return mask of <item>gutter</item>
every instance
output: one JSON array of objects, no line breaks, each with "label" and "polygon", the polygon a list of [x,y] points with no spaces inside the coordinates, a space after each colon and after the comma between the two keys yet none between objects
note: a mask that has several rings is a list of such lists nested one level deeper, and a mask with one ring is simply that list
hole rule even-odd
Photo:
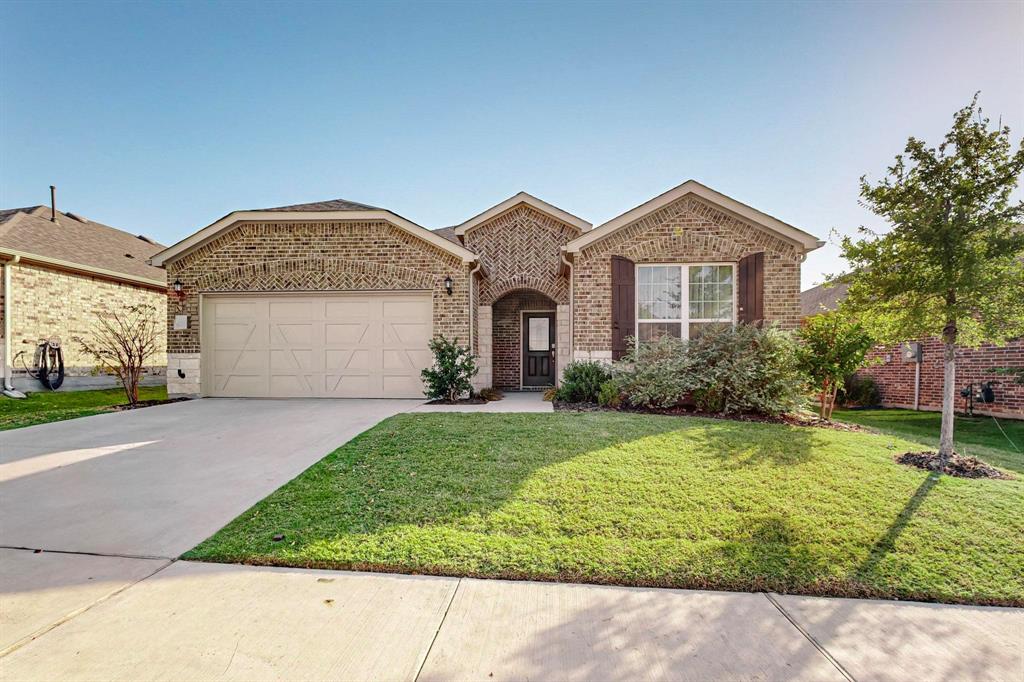
[{"label": "gutter", "polygon": [[3,349],[2,372],[2,393],[11,398],[25,398],[24,394],[15,390],[11,380],[12,368],[10,364],[11,354],[11,321],[12,317],[11,272],[12,266],[18,264],[21,259],[20,255],[15,255],[3,263],[3,292],[4,296],[3,315]]},{"label": "gutter", "polygon": [[27,264],[33,264],[45,266],[78,274],[85,274],[119,282],[142,286],[165,292],[167,288],[167,282],[118,272],[97,267],[89,266],[59,259],[0,247],[0,257],[6,258],[15,263],[22,261]]},{"label": "gutter", "polygon": [[560,257],[562,262],[568,269],[569,291],[569,346],[568,350],[569,354],[569,363],[575,361],[574,352],[574,314],[575,310],[573,266],[572,261],[566,258],[567,252],[563,247],[560,251]]}]

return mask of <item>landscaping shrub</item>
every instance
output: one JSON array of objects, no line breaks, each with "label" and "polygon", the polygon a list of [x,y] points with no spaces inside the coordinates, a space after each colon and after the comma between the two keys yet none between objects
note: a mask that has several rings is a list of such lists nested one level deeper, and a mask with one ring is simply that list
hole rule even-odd
[{"label": "landscaping shrub", "polygon": [[626,401],[633,406],[651,408],[668,408],[678,405],[696,388],[684,342],[671,336],[663,336],[654,341],[637,345],[629,342],[634,349],[616,366],[616,379],[620,390]]},{"label": "landscaping shrub", "polygon": [[809,378],[818,396],[820,419],[830,419],[845,379],[863,365],[873,342],[872,338],[859,322],[840,311],[832,311],[810,317],[796,333],[800,343],[797,353],[800,368]]},{"label": "landscaping shrub", "polygon": [[617,368],[617,381],[626,400],[635,407],[668,408],[681,404],[689,397],[700,410],[716,413],[754,413],[776,415],[795,410],[801,405],[806,383],[798,367],[795,344],[790,337],[773,326],[762,328],[743,324],[735,326],[725,325],[707,327],[698,338],[685,342],[667,336],[653,342],[639,345]]},{"label": "landscaping shrub", "polygon": [[474,357],[468,347],[458,345],[457,339],[449,340],[442,336],[438,336],[429,341],[429,347],[434,356],[434,363],[432,367],[422,370],[421,375],[426,385],[425,394],[428,398],[455,401],[461,396],[472,391],[471,379],[479,372]]},{"label": "landscaping shrub", "polygon": [[620,406],[622,401],[621,392],[618,382],[613,378],[601,384],[597,398],[597,403],[603,407],[616,408]]},{"label": "landscaping shrub", "polygon": [[557,400],[567,402],[596,402],[602,385],[611,378],[611,369],[605,364],[593,361],[575,361],[568,364],[563,373],[561,382],[556,395]]},{"label": "landscaping shrub", "polygon": [[543,395],[542,397],[544,401],[551,402],[555,400],[558,393],[558,388],[553,387],[544,391]]},{"label": "landscaping shrub", "polygon": [[875,407],[881,404],[880,391],[874,378],[867,376],[849,375],[844,382],[841,399],[844,404],[865,407]]}]

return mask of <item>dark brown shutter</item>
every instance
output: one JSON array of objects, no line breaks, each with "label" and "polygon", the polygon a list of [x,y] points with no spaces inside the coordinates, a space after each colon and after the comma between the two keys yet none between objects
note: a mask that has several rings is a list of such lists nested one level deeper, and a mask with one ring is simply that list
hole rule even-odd
[{"label": "dark brown shutter", "polygon": [[764,318],[763,291],[764,269],[764,252],[758,252],[745,257],[740,260],[738,266],[738,297],[739,305],[738,318],[740,322],[751,324],[759,324]]},{"label": "dark brown shutter", "polygon": [[612,310],[612,356],[614,360],[618,360],[629,351],[626,339],[635,335],[635,266],[634,262],[620,256],[613,256],[611,260]]}]

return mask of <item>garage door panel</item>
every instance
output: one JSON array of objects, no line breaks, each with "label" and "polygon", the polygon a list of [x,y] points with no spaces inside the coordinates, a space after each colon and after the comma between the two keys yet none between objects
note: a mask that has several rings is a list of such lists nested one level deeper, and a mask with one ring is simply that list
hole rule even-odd
[{"label": "garage door panel", "polygon": [[327,345],[347,345],[373,343],[375,340],[370,333],[370,323],[325,323],[324,330],[324,340]]},{"label": "garage door panel", "polygon": [[325,317],[330,320],[339,319],[345,320],[360,319],[370,319],[372,310],[379,307],[374,300],[362,298],[363,299],[351,298],[347,299],[341,298],[332,300],[328,300],[324,302]]},{"label": "garage door panel", "polygon": [[313,366],[314,354],[312,348],[301,349],[288,348],[284,349],[271,349],[270,354],[270,371],[285,370],[313,370]]},{"label": "garage door panel", "polygon": [[304,345],[308,346],[314,343],[316,329],[312,323],[284,323],[274,322],[270,328],[270,341],[272,345],[277,346]]},{"label": "garage door panel", "polygon": [[428,345],[432,332],[432,302],[429,294],[339,294],[299,296],[209,296],[204,299],[203,342],[204,381],[208,395],[251,397],[423,397],[423,387],[419,372],[433,361]]}]

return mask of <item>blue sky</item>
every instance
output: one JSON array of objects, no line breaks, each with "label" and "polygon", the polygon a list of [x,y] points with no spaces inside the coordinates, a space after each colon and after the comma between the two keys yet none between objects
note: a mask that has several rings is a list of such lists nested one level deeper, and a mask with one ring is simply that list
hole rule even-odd
[{"label": "blue sky", "polygon": [[[864,172],[877,179],[911,133],[936,142],[977,89],[987,112],[1024,135],[1024,3],[370,3],[17,3],[0,3],[0,208],[48,203],[48,184],[57,184],[60,208],[171,243],[233,210],[341,197],[386,207],[432,229],[458,223],[522,189],[598,225],[690,177],[823,238],[864,225],[883,227],[857,204],[857,179]],[[843,267],[832,245],[811,253],[804,267],[804,288]]]}]

